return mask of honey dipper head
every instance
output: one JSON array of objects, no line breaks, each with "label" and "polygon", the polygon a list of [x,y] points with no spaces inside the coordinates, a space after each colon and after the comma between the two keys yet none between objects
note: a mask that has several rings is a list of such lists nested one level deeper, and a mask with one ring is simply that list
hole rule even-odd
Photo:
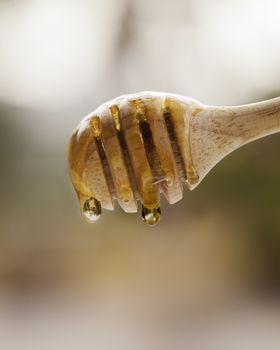
[{"label": "honey dipper head", "polygon": [[113,210],[115,198],[125,212],[137,212],[137,200],[142,202],[142,218],[150,225],[156,224],[160,218],[160,197],[161,191],[171,205],[182,198],[182,183],[187,182],[190,186],[199,180],[192,162],[189,141],[189,135],[190,105],[196,102],[171,95],[156,93],[141,93],[136,95],[123,96],[106,103],[82,120],[70,138],[68,154],[70,170],[70,176],[80,202],[80,208],[87,220],[93,221],[101,215],[101,208]]}]

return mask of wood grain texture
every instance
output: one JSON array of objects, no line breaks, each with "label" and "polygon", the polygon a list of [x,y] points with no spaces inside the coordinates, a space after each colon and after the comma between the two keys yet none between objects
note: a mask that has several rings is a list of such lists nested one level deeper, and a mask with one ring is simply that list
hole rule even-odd
[{"label": "wood grain texture", "polygon": [[199,181],[191,189],[195,188],[213,167],[227,155],[247,143],[263,137],[280,131],[280,98],[276,98],[271,100],[247,105],[231,107],[219,107],[201,106],[201,110],[197,113],[193,112],[193,117],[191,121],[191,129],[190,142],[192,149],[192,156],[195,167],[199,175]]}]

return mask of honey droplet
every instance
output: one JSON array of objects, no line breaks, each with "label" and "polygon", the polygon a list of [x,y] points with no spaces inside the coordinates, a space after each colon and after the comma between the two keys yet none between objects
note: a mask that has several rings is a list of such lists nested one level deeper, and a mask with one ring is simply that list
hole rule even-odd
[{"label": "honey droplet", "polygon": [[84,203],[82,213],[86,220],[91,223],[96,221],[98,220],[100,216],[102,211],[101,207],[101,203],[96,199],[93,197],[89,197]]},{"label": "honey droplet", "polygon": [[152,226],[158,223],[161,217],[161,210],[159,206],[153,206],[147,207],[143,205],[142,208],[142,218],[147,224]]}]

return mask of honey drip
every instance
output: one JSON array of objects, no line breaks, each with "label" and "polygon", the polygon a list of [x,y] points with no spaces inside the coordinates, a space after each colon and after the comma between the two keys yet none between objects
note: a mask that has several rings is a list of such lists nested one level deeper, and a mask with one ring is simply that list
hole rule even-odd
[{"label": "honey drip", "polygon": [[160,220],[161,216],[161,210],[159,206],[151,206],[147,207],[143,205],[142,208],[142,218],[145,223],[151,226],[153,226],[157,224]]},{"label": "honey drip", "polygon": [[98,200],[93,197],[91,197],[86,200],[85,200],[82,211],[83,215],[87,221],[91,223],[95,222],[99,219],[102,212],[101,205],[101,204]]}]

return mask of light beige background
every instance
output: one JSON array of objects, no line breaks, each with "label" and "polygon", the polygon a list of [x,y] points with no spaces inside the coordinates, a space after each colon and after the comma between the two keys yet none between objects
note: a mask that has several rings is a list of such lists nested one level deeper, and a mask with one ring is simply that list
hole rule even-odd
[{"label": "light beige background", "polygon": [[81,220],[75,195],[68,179],[66,153],[68,136],[83,116],[105,101],[121,94],[147,90],[155,90],[183,94],[205,103],[218,105],[246,103],[280,95],[280,6],[277,0],[234,1],[204,0],[197,1],[61,0],[1,0],[0,5],[0,308],[0,339],[3,349],[184,349],[279,349],[280,221],[280,190],[279,135],[275,135],[246,146],[228,157],[212,171],[194,192],[185,191],[184,200],[170,207],[163,199],[163,219],[156,228],[145,227],[138,215],[125,214],[120,210],[104,213],[97,225],[89,225]]}]

